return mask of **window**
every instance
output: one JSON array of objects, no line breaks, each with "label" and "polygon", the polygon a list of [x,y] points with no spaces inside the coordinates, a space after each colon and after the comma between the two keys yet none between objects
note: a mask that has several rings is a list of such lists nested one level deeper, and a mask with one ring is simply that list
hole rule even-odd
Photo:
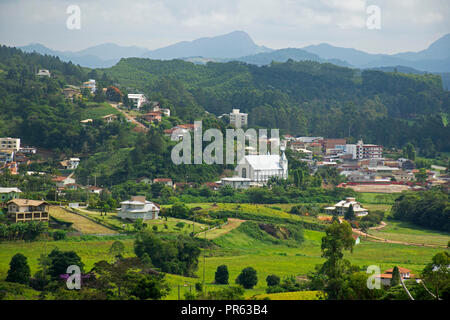
[{"label": "window", "polygon": [[247,178],[246,169],[247,168],[242,168],[242,176],[243,178]]}]

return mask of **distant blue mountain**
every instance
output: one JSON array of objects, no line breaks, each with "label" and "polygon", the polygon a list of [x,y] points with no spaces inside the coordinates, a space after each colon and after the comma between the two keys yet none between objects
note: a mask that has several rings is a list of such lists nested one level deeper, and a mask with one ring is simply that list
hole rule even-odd
[{"label": "distant blue mountain", "polygon": [[236,31],[227,34],[208,38],[202,38],[192,41],[187,41],[181,42],[162,48],[150,51],[149,51],[141,56],[145,58],[158,59],[162,60],[192,57],[217,58],[222,59],[231,59],[259,53],[272,51],[272,49],[256,45],[248,34],[242,31]]},{"label": "distant blue mountain", "polygon": [[317,55],[324,59],[337,59],[345,61],[351,65],[360,68],[372,68],[392,66],[403,66],[423,71],[432,72],[450,72],[450,34],[447,34],[430,45],[427,49],[417,52],[406,52],[393,55],[379,54],[372,54],[351,48],[346,48],[336,47],[329,44],[323,44],[308,46],[303,48],[304,50]]}]

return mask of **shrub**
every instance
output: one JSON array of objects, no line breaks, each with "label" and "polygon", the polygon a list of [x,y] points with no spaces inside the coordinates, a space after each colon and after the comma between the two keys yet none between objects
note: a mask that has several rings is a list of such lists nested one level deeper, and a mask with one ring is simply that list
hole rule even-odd
[{"label": "shrub", "polygon": [[67,238],[67,233],[63,230],[55,230],[57,231],[53,232],[53,236],[52,234],[54,240],[56,241],[63,240]]},{"label": "shrub", "polygon": [[251,267],[248,267],[242,270],[242,271],[236,279],[236,283],[241,285],[246,289],[252,289],[257,283],[257,273],[255,269]]},{"label": "shrub", "polygon": [[268,286],[276,286],[280,284],[280,277],[274,274],[267,276],[266,281]]},{"label": "shrub", "polygon": [[215,283],[218,284],[228,284],[229,282],[229,274],[228,269],[226,265],[221,265],[219,266],[218,266],[216,271],[215,274]]},{"label": "shrub", "polygon": [[27,258],[23,254],[19,253],[12,257],[6,280],[7,282],[11,282],[23,284],[29,284],[31,275],[30,268],[27,262]]}]

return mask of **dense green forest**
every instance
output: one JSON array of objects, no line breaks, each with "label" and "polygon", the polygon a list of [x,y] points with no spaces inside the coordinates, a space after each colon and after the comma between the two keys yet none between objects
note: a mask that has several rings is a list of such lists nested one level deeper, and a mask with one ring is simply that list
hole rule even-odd
[{"label": "dense green forest", "polygon": [[143,92],[156,99],[163,98],[169,105],[176,106],[176,114],[188,120],[198,117],[198,113],[189,111],[203,109],[216,115],[229,113],[233,107],[249,113],[249,125],[280,129],[284,132],[296,135],[318,135],[330,137],[348,137],[351,141],[360,138],[372,143],[378,143],[390,147],[401,147],[410,141],[424,153],[431,155],[437,151],[450,151],[449,139],[450,127],[446,126],[446,116],[450,111],[450,93],[443,90],[441,77],[433,75],[415,75],[374,71],[361,71],[325,63],[288,61],[260,67],[237,62],[197,65],[179,60],[162,61],[135,58],[123,59],[115,66],[102,71],[122,85]]},{"label": "dense green forest", "polygon": [[[421,156],[434,157],[438,152],[450,152],[450,128],[447,123],[450,106],[449,92],[443,91],[441,78],[433,75],[411,75],[373,71],[360,71],[324,63],[291,61],[260,67],[237,62],[197,65],[179,60],[165,61],[133,58],[123,59],[113,68],[91,70],[60,61],[57,57],[45,56],[0,46],[0,136],[19,136],[24,144],[49,149],[61,158],[76,154],[83,159],[77,171],[77,180],[83,184],[92,183],[94,176],[98,184],[111,187],[141,177],[168,177],[178,181],[194,181],[198,183],[217,180],[225,169],[233,169],[232,166],[184,165],[176,166],[169,160],[173,143],[163,135],[163,130],[180,123],[201,119],[204,129],[215,127],[224,132],[228,123],[215,117],[236,108],[249,113],[249,125],[253,127],[280,128],[282,132],[297,135],[319,135],[329,137],[348,137],[350,142],[362,137],[367,142],[401,148],[411,142]],[[146,134],[133,131],[133,125],[119,116],[119,121],[108,124],[96,118],[90,126],[79,123],[93,110],[104,107],[105,96],[101,89],[112,85],[117,86],[123,93],[142,92],[172,111],[172,118],[152,127]],[[95,95],[83,94],[82,99],[66,100],[61,90],[67,85],[79,85],[90,77],[97,80],[98,89]],[[37,77],[36,72],[41,68],[51,70],[52,77]],[[33,163],[29,170],[42,170],[46,163]],[[321,183],[317,177],[307,183],[313,187]],[[54,162],[49,162],[47,168],[54,168]],[[290,170],[294,170],[294,162],[290,161]],[[119,189],[128,189],[127,184]]]}]

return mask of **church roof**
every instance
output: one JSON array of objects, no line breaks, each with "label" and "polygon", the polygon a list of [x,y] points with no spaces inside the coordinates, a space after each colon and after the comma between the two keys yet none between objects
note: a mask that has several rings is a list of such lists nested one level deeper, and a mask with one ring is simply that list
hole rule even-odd
[{"label": "church roof", "polygon": [[244,157],[244,161],[247,161],[251,167],[255,170],[278,170],[282,169],[282,167],[280,163],[280,156],[278,155],[248,155]]}]

